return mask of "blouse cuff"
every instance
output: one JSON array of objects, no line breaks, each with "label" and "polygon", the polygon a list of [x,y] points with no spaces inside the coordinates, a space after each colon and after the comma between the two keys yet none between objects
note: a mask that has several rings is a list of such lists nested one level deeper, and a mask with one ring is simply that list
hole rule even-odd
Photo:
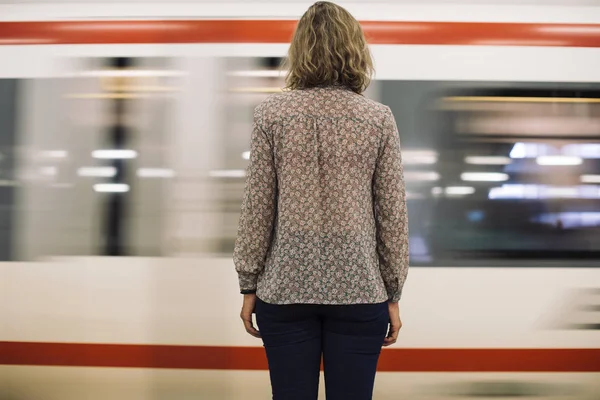
[{"label": "blouse cuff", "polygon": [[255,293],[257,289],[258,274],[248,273],[238,273],[240,292],[243,294]]},{"label": "blouse cuff", "polygon": [[399,302],[401,298],[402,291],[400,290],[394,293],[390,293],[388,301],[391,302]]}]

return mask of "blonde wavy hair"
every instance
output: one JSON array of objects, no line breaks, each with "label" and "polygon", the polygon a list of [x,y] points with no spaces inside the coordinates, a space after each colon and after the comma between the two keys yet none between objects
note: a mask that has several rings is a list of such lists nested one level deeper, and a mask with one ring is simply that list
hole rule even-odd
[{"label": "blonde wavy hair", "polygon": [[298,22],[285,62],[288,72],[286,78],[286,89],[302,89],[325,86],[344,86],[359,94],[363,92],[368,87],[374,70],[371,55],[362,29],[358,21],[345,9],[331,2],[319,1],[312,5],[304,14]]}]

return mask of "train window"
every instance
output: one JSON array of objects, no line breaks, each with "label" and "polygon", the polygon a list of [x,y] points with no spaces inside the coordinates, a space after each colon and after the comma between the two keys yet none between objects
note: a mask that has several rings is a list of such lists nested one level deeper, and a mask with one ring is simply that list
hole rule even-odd
[{"label": "train window", "polygon": [[584,265],[597,266],[600,253],[600,86],[572,84],[405,82],[381,82],[381,101],[393,109],[401,134],[407,189],[411,242],[411,262],[415,265],[533,265],[556,263],[560,265]]},{"label": "train window", "polygon": [[0,192],[0,261],[10,261],[14,259],[13,243],[15,234],[13,227],[13,221],[15,216],[16,204],[16,191],[17,185],[15,181],[15,168],[16,160],[15,154],[17,122],[18,109],[17,109],[19,86],[19,81],[14,79],[0,79]]}]

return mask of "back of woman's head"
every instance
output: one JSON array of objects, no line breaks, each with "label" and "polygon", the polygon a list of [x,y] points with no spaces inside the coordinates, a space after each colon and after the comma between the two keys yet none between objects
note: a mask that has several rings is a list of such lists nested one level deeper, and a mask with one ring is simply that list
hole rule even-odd
[{"label": "back of woman's head", "polygon": [[287,59],[288,71],[286,82],[288,89],[301,89],[325,86],[344,86],[357,93],[362,93],[369,84],[373,69],[371,55],[359,22],[345,9],[335,4],[323,1],[319,1],[311,6],[300,19],[290,46]]}]

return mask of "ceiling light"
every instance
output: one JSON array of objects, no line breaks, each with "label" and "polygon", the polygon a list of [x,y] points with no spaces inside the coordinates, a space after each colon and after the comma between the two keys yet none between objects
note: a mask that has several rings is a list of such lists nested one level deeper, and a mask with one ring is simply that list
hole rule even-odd
[{"label": "ceiling light", "polygon": [[565,166],[580,165],[583,161],[581,157],[573,156],[553,155],[555,156],[541,156],[537,158],[537,162],[539,165],[554,166]]},{"label": "ceiling light", "polygon": [[96,150],[92,152],[92,157],[100,159],[131,159],[137,157],[137,152],[133,150],[117,149],[112,149],[108,150]]},{"label": "ceiling light", "polygon": [[586,183],[600,183],[600,175],[581,175],[581,182]]},{"label": "ceiling light", "polygon": [[464,159],[467,164],[482,165],[507,165],[511,163],[511,159],[509,157],[501,156],[468,156]]},{"label": "ceiling light", "polygon": [[472,194],[476,191],[474,187],[462,186],[452,186],[450,187],[446,187],[445,190],[445,194],[448,195],[467,195]]},{"label": "ceiling light", "polygon": [[587,186],[551,186],[535,184],[510,184],[490,189],[488,199],[539,199],[562,198],[600,198],[600,190],[598,186],[591,185]]},{"label": "ceiling light", "polygon": [[[488,199],[507,199],[522,198],[526,198],[528,193],[531,193],[531,189],[527,185],[519,184],[515,184],[511,185],[504,185],[500,187],[491,188],[488,195]],[[537,194],[537,190],[534,190],[534,198]]]},{"label": "ceiling light", "polygon": [[91,177],[114,177],[117,172],[115,167],[82,167],[77,170],[77,174],[80,176]]},{"label": "ceiling light", "polygon": [[122,193],[130,191],[129,190],[129,185],[120,183],[102,183],[98,184],[95,184],[93,187],[96,192],[118,193]]},{"label": "ceiling light", "polygon": [[504,173],[488,172],[466,172],[461,174],[461,179],[464,181],[471,181],[494,182],[498,182],[505,181],[509,179],[509,175]]}]

